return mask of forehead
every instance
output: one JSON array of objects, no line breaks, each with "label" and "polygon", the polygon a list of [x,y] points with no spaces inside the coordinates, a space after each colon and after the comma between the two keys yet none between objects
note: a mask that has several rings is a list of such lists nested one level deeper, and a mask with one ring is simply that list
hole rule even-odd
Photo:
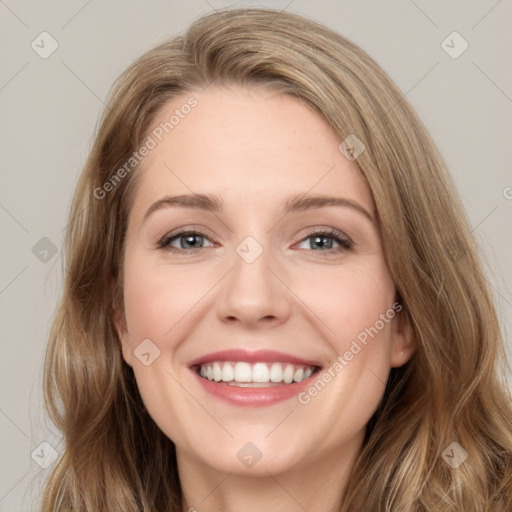
[{"label": "forehead", "polygon": [[[167,103],[159,112],[148,132],[156,144],[143,162],[135,196],[134,210],[141,210],[164,194],[174,193],[215,193],[225,198],[225,203],[243,200],[246,205],[254,203],[263,209],[271,200],[282,201],[291,196],[310,192],[348,197],[358,201],[373,213],[373,204],[370,191],[355,164],[347,159],[338,149],[341,139],[321,116],[304,102],[266,87],[252,87],[209,88],[203,92],[186,93]],[[194,104],[193,109],[184,106]]]}]

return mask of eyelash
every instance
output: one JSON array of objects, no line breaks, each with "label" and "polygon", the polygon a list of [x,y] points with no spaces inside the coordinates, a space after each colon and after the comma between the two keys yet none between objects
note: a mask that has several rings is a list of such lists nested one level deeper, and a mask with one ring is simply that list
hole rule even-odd
[{"label": "eyelash", "polygon": [[[335,229],[329,228],[324,230],[311,230],[306,236],[300,240],[300,243],[314,236],[326,236],[332,239],[341,246],[333,249],[314,251],[327,255],[336,254],[353,249],[353,242],[347,237]],[[171,247],[169,244],[177,238],[187,235],[198,235],[205,238],[209,238],[206,235],[198,231],[192,230],[182,230],[182,231],[168,235],[166,235],[158,241],[157,248],[175,253],[190,254],[206,247],[187,249]],[[308,249],[312,251],[314,249]]]}]

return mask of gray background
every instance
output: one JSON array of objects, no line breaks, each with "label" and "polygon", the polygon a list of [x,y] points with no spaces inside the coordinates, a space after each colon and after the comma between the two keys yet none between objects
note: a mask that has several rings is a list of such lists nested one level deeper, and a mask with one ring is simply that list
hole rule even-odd
[{"label": "gray background", "polygon": [[[195,0],[187,2],[155,0],[144,2],[111,0],[35,1],[0,0],[0,48],[2,63],[0,70],[0,156],[1,186],[0,190],[1,262],[0,284],[1,330],[0,375],[0,511],[36,510],[40,492],[39,485],[49,470],[41,467],[51,463],[53,450],[60,450],[59,437],[43,418],[41,395],[42,362],[52,315],[61,286],[60,259],[63,232],[74,186],[91,144],[94,129],[110,84],[136,57],[164,39],[184,30],[197,15],[229,5],[274,7],[304,14],[316,19],[347,36],[368,52],[391,76],[417,110],[438,145],[455,180],[482,253],[509,348],[512,317],[512,174],[510,170],[512,134],[511,118],[512,8],[511,0],[447,1],[396,0],[386,1],[308,1],[239,2]],[[33,41],[48,50],[49,39],[42,43],[40,34],[46,30],[58,43],[58,49],[45,60],[30,47]],[[442,42],[455,30],[470,44],[466,51],[454,59],[445,50],[459,52],[462,42],[452,37],[442,46]]]}]

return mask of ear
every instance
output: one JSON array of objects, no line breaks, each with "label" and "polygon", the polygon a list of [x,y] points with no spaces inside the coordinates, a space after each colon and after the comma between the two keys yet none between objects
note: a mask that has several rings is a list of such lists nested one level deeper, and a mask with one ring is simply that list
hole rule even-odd
[{"label": "ear", "polygon": [[128,365],[133,367],[132,354],[129,338],[122,297],[122,293],[119,293],[119,288],[117,283],[114,279],[111,284],[113,300],[112,318],[118,337],[122,352],[123,358]]},{"label": "ear", "polygon": [[412,356],[417,348],[417,342],[414,330],[409,316],[406,311],[403,307],[397,312],[395,317],[392,322],[390,367],[402,367]]}]

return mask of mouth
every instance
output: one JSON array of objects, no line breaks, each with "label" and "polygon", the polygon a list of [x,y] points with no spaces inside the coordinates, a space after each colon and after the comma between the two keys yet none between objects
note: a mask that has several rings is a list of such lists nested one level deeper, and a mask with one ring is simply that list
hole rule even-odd
[{"label": "mouth", "polygon": [[304,365],[282,362],[267,362],[261,361],[257,362],[237,361],[216,361],[198,365],[194,368],[200,377],[211,382],[223,383],[231,386],[244,387],[269,387],[287,385],[294,383],[299,383],[307,379],[314,373],[318,371],[320,367],[312,365]]},{"label": "mouth", "polygon": [[213,397],[226,401],[232,405],[251,407],[270,405],[294,397],[314,379],[323,366],[316,361],[303,359],[284,353],[268,350],[261,350],[254,352],[238,349],[213,353],[191,361],[188,366],[195,375],[204,390]]}]

